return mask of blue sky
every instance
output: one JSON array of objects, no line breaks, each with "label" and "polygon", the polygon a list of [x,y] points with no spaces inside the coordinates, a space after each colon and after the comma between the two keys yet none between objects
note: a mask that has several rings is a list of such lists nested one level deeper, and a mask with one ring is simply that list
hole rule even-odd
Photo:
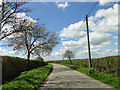
[{"label": "blue sky", "polygon": [[[55,47],[50,57],[43,57],[47,60],[50,59],[52,60],[54,56],[54,59],[61,59],[61,53],[63,53],[68,49],[68,45],[72,45],[70,46],[70,50],[74,52],[77,59],[78,58],[86,58],[88,57],[87,53],[86,38],[86,34],[85,21],[83,24],[83,29],[79,29],[78,27],[79,27],[82,21],[80,20],[85,19],[85,15],[87,14],[94,5],[97,2],[66,2],[66,5],[65,3],[47,2],[49,3],[41,2],[31,2],[26,4],[23,6],[33,9],[33,11],[29,13],[26,13],[27,16],[33,18],[33,19],[40,18],[40,23],[45,24],[45,25],[48,30],[56,32],[60,37],[61,39],[60,44]],[[107,3],[102,5],[101,6],[99,2],[88,17],[89,21],[90,37],[91,43],[91,47],[92,57],[101,57],[106,56],[117,55],[117,45],[118,41],[117,36],[118,36],[117,29],[117,23],[113,24],[111,21],[116,22],[118,16],[117,15],[117,8],[116,3]],[[11,54],[9,53],[5,55],[8,55],[19,56],[22,54],[15,54],[12,50],[13,49],[9,48],[6,51],[7,51],[12,52],[14,53]],[[76,35],[77,38],[76,40],[72,41],[71,41],[75,35]],[[74,33],[78,30],[80,30],[80,31],[77,35]],[[115,13],[113,16],[111,15],[114,11]],[[7,48],[3,48],[4,49],[3,51]],[[111,27],[111,28],[109,27],[110,25]],[[115,27],[115,31],[114,29]]]},{"label": "blue sky", "polygon": [[[66,27],[72,23],[74,23],[84,18],[86,14],[90,11],[91,7],[93,7],[93,5],[97,2],[72,2],[68,3],[71,5],[68,7],[67,7],[63,10],[62,8],[58,8],[56,4],[56,3],[49,2],[47,3],[35,2],[31,2],[23,6],[29,7],[29,5],[32,10],[33,8],[33,11],[32,12],[27,14],[29,16],[36,19],[36,18],[40,18],[40,22],[43,23],[45,23],[47,28],[52,31],[59,32],[64,28],[62,27]],[[91,15],[94,15],[97,10],[100,9],[104,8],[108,8],[112,5],[105,6],[102,6],[102,7],[98,5],[97,5],[95,9],[92,11]]]}]

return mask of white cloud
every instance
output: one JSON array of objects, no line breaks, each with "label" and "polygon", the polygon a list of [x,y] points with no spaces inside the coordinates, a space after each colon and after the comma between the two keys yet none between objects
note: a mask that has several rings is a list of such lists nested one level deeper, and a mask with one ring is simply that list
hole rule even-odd
[{"label": "white cloud", "polygon": [[[94,49],[100,48],[104,48],[109,45],[111,44],[111,40],[113,39],[111,34],[106,33],[102,33],[92,32],[94,33],[90,33],[90,42],[92,51]],[[70,49],[71,50],[74,52],[75,52],[89,48],[87,46],[87,36],[86,36],[82,38],[81,38],[77,41],[62,41],[64,48],[64,50]]]},{"label": "white cloud", "polygon": [[113,2],[118,2],[120,0],[99,0],[99,4],[102,6],[106,5]]},{"label": "white cloud", "polygon": [[113,50],[118,53],[118,49]]},{"label": "white cloud", "polygon": [[118,39],[118,36],[115,36],[112,38],[117,39]]},{"label": "white cloud", "polygon": [[112,44],[110,40],[108,41],[100,43],[102,44],[95,45],[91,45],[91,49],[102,48],[104,48],[110,46]]},{"label": "white cloud", "polygon": [[2,4],[2,0],[0,0],[0,6]]},{"label": "white cloud", "polygon": [[9,55],[8,50],[6,49],[0,48],[0,53],[1,57],[3,55]]},{"label": "white cloud", "polygon": [[89,24],[90,30],[100,32],[114,32],[118,33],[118,4],[116,4],[111,8],[105,9],[101,9],[96,12],[95,16],[91,16],[89,19]]},{"label": "white cloud", "polygon": [[109,49],[105,50],[108,52],[111,52],[111,50]]},{"label": "white cloud", "polygon": [[59,8],[63,8],[63,10],[67,7],[71,5],[67,3],[69,2],[61,3],[56,2],[57,7]]},{"label": "white cloud", "polygon": [[[116,54],[115,51],[113,51],[110,49],[103,51],[106,47],[108,48],[111,44],[112,46],[112,40],[117,39],[117,36],[113,36],[112,33],[118,34],[118,6],[116,3],[113,7],[106,9],[101,9],[96,12],[95,16],[92,16],[88,18],[89,26],[89,30],[92,31],[89,35],[90,35],[90,41],[91,47],[92,57],[100,57],[102,55],[104,56],[109,55]],[[82,21],[80,21],[73,24],[70,24],[68,27],[64,27],[60,34],[60,36],[63,40],[62,43],[64,47],[63,49],[62,47],[61,53],[63,50],[63,52],[68,49],[74,52],[77,59],[78,58],[84,58],[88,56],[87,52],[88,47],[87,46],[87,35],[85,22],[84,21],[82,27],[81,25]],[[65,41],[72,38],[76,37],[77,39],[77,41]],[[79,34],[78,32],[79,30]]]},{"label": "white cloud", "polygon": [[23,58],[26,58],[26,56],[24,52],[19,52],[19,53],[16,51],[11,50],[8,48],[1,48],[0,46],[0,55],[3,56],[11,56]]},{"label": "white cloud", "polygon": [[53,56],[57,56],[61,55],[60,52],[55,52],[51,54]]},{"label": "white cloud", "polygon": [[114,44],[118,46],[118,43],[114,43]]},{"label": "white cloud", "polygon": [[[99,0],[99,3],[100,5],[103,6],[109,3],[109,1],[111,1],[111,0]],[[113,1],[113,0],[112,0]]]},{"label": "white cloud", "polygon": [[[109,32],[113,32],[118,33],[118,5],[116,4],[111,8],[105,9],[101,9],[96,12],[95,16],[93,16],[89,17],[89,29],[94,32],[102,33]],[[87,33],[83,30],[86,30],[86,26],[84,21],[82,24],[82,21],[80,21],[73,24],[70,24],[68,27],[64,27],[60,34],[60,37],[69,38],[75,38],[73,37],[79,38],[84,37],[86,34]]]},{"label": "white cloud", "polygon": [[[85,30],[86,29],[85,24],[85,22],[81,21],[78,22],[73,24],[70,24],[67,28],[63,28],[63,29],[60,34],[60,37],[70,38],[74,38],[76,34],[76,38],[79,38],[85,36],[86,32],[82,30]],[[80,30],[79,32],[77,31]]]},{"label": "white cloud", "polygon": [[32,22],[36,22],[36,20],[34,20],[30,17],[29,17],[24,13],[18,13],[17,12],[16,17],[24,20],[25,19],[26,19]]},{"label": "white cloud", "polygon": [[98,45],[104,42],[106,42],[113,39],[113,36],[111,34],[105,33],[92,32],[91,34],[90,32],[90,41],[92,45]]},{"label": "white cloud", "polygon": [[[26,23],[26,25],[29,25],[31,23],[32,23],[36,23],[36,20],[32,19],[33,18],[29,17],[24,13],[17,13],[16,16],[18,18],[17,21],[16,19],[17,23],[15,23],[19,25],[21,23],[18,23],[22,20],[27,20],[29,22],[31,22],[29,23]],[[5,24],[5,25],[1,30],[1,32],[5,32],[2,34],[1,34],[0,38],[4,36],[4,33],[7,34],[8,34],[14,30],[12,26],[9,24]],[[11,37],[15,35],[16,34],[13,34],[9,36],[7,37]],[[5,38],[2,40],[7,40]]]},{"label": "white cloud", "polygon": [[[113,44],[112,41],[112,40],[119,39],[117,38],[119,37],[111,35],[114,34],[112,33],[117,34],[118,32],[118,6],[116,3],[113,7],[106,9],[101,9],[96,12],[95,16],[92,16],[88,18],[89,22],[90,37],[91,53],[92,57],[96,58],[98,57],[111,55],[115,55],[117,54],[116,50],[114,50],[108,47]],[[78,21],[78,22],[71,24],[68,26],[63,28],[60,34],[60,38],[61,37],[63,41],[62,42],[62,46],[63,46],[59,51],[54,53],[54,58],[61,59],[61,53],[64,52],[69,49],[70,50],[74,52],[76,58],[88,58],[88,52],[87,39],[87,35],[85,22],[84,21],[81,27],[81,25],[82,21]],[[75,37],[78,39],[74,41],[66,41]],[[105,50],[106,47],[110,49]],[[79,29],[79,33],[78,31]],[[116,43],[115,44],[116,46]],[[51,59],[52,61],[52,58]]]}]

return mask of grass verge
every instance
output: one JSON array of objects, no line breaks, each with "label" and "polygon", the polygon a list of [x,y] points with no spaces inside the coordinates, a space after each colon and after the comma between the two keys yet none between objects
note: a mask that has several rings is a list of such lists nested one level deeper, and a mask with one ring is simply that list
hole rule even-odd
[{"label": "grass verge", "polygon": [[6,84],[2,85],[2,90],[6,90],[11,89],[9,90],[13,89],[11,90],[16,89],[22,89],[20,90],[24,89],[27,90],[25,89],[29,90],[33,90],[33,89],[37,90],[38,87],[42,84],[43,84],[44,80],[48,77],[49,73],[52,71],[53,67],[53,65],[49,64],[48,65],[34,69],[33,69],[29,71],[21,72],[23,73],[14,80]]},{"label": "grass verge", "polygon": [[107,84],[111,86],[116,88],[120,88],[120,85],[118,85],[120,82],[120,78],[118,77],[113,77],[113,76],[108,74],[102,73],[92,68],[90,71],[88,68],[80,68],[76,66],[72,65],[64,64],[58,63],[60,64],[68,67],[72,69],[76,70],[85,74],[92,77],[93,78],[94,78],[101,81],[102,82]]}]

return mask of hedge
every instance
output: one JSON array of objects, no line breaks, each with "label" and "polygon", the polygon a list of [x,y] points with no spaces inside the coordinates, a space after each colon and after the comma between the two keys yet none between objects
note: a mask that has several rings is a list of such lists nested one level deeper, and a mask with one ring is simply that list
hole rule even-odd
[{"label": "hedge", "polygon": [[[92,68],[93,68],[101,72],[112,75],[112,76],[117,77],[119,76],[119,72],[117,71],[120,71],[120,70],[117,69],[120,69],[119,66],[120,68],[120,62],[118,60],[119,56],[108,56],[110,57],[96,58],[95,58],[91,60]],[[72,60],[73,65],[81,68],[89,68],[89,64],[88,59],[78,59],[76,60]],[[58,63],[71,64],[69,60],[61,60],[57,61],[50,61],[51,63],[55,63],[53,62]]]},{"label": "hedge", "polygon": [[[3,56],[2,57],[2,84],[7,83],[11,81],[15,78],[21,74],[21,72],[28,70],[27,69],[27,59],[25,59],[17,57]],[[30,70],[35,68],[47,65],[47,63],[38,61],[39,60],[30,60]]]},{"label": "hedge", "polygon": [[8,89],[12,90],[16,89],[23,90],[37,90],[38,87],[43,84],[44,80],[48,77],[49,73],[52,71],[53,67],[53,65],[49,64],[45,66],[43,66],[35,69],[29,70],[31,71],[26,71],[24,72],[14,80],[6,84],[2,85],[2,90],[10,90]]}]

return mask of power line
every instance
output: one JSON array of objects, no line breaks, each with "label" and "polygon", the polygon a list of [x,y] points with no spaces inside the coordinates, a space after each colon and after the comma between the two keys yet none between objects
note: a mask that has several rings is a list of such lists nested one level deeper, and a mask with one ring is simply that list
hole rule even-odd
[{"label": "power line", "polygon": [[93,5],[93,6],[87,14],[87,15],[91,15],[90,14],[96,6],[98,4],[99,0]]},{"label": "power line", "polygon": [[[75,40],[76,37],[79,32],[81,27],[82,27],[83,24],[86,19],[84,19],[86,18],[82,19],[82,23],[80,24],[79,31],[78,29],[75,35],[72,40],[72,41]],[[93,6],[87,14],[89,17],[90,14],[96,6],[98,4],[99,0],[93,5]],[[70,43],[68,47],[68,51],[69,50],[71,43]],[[63,57],[63,53],[62,51],[62,55]]]},{"label": "power line", "polygon": [[[78,31],[77,32],[73,38],[72,41],[75,40],[75,39],[77,35],[80,30],[80,29],[82,26],[85,20],[86,19],[83,19]],[[90,14],[96,6],[98,4],[99,0],[93,5],[93,6],[87,14],[87,15],[91,15]],[[68,51],[70,47],[71,42],[68,47]]]},{"label": "power line", "polygon": [[[80,30],[78,30],[73,39],[72,40],[72,41],[75,40],[76,37]],[[81,28],[85,20],[86,19],[83,19],[81,24],[79,28]],[[68,50],[70,48],[70,44],[69,43]]]}]

